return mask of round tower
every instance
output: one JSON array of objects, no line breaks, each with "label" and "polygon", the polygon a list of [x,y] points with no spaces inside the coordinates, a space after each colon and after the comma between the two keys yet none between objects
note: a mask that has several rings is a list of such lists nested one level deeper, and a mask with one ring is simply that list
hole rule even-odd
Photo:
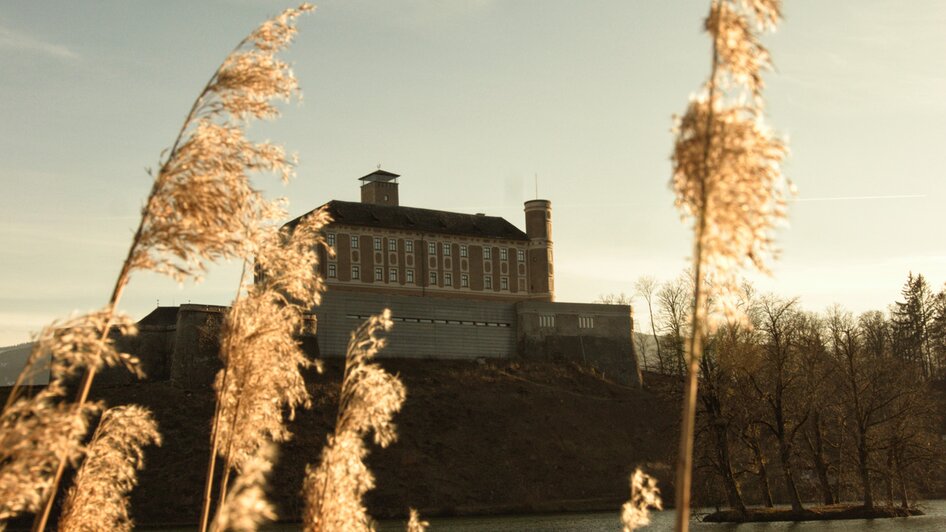
[{"label": "round tower", "polygon": [[537,199],[524,202],[524,206],[526,226],[526,233],[530,240],[528,251],[529,294],[530,298],[548,301],[554,301],[554,279],[553,264],[551,202],[547,200]]}]

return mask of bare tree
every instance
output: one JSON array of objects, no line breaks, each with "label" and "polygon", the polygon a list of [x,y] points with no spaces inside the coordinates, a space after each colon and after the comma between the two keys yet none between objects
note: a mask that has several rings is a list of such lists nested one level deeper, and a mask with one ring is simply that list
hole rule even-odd
[{"label": "bare tree", "polygon": [[665,365],[660,342],[658,336],[653,307],[654,296],[658,288],[658,284],[655,278],[651,276],[641,276],[635,283],[635,296],[642,298],[647,306],[648,315],[651,331],[656,349],[656,354],[658,361],[658,371],[665,374]]},{"label": "bare tree", "polygon": [[744,366],[745,375],[755,394],[765,407],[764,414],[757,421],[768,430],[777,443],[779,460],[785,485],[794,512],[801,512],[803,508],[796,483],[793,462],[793,449],[796,437],[807,421],[810,410],[801,398],[801,383],[800,362],[792,344],[797,325],[796,299],[784,300],[769,296],[761,299],[757,309],[757,326],[762,333],[763,346],[759,351],[760,357],[755,366]]},{"label": "bare tree", "polygon": [[797,327],[794,344],[800,358],[804,388],[803,398],[807,401],[810,414],[807,425],[802,429],[802,436],[809,452],[813,468],[818,479],[818,485],[823,503],[829,505],[838,502],[830,483],[830,474],[831,464],[827,452],[833,446],[830,441],[828,422],[835,417],[831,414],[839,408],[833,392],[836,371],[828,356],[824,333],[824,321],[814,313],[798,313],[797,318]]},{"label": "bare tree", "polygon": [[689,279],[681,277],[662,283],[656,294],[658,306],[660,329],[660,336],[659,340],[664,342],[666,362],[666,369],[670,372],[682,376],[686,374],[685,345],[685,340],[690,333],[688,328],[690,308],[692,297],[691,284]]}]

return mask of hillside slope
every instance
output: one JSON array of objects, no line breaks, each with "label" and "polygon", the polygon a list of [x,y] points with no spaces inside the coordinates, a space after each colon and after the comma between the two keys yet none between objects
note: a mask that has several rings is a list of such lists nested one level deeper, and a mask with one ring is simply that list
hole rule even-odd
[{"label": "hillside slope", "polygon": [[[400,374],[408,389],[408,399],[397,419],[400,441],[384,450],[372,446],[369,463],[377,478],[377,487],[368,496],[369,511],[377,517],[405,514],[408,507],[418,508],[426,515],[617,508],[628,496],[628,474],[641,463],[667,486],[671,474],[669,464],[675,451],[676,404],[660,399],[651,391],[621,387],[575,366],[543,363],[385,360],[387,370]],[[147,464],[133,498],[133,515],[139,524],[195,522],[206,468],[210,417],[214,408],[212,392],[188,392],[162,382],[100,389],[93,394],[113,405],[134,402],[153,408],[165,441],[163,447],[147,449]],[[296,438],[281,447],[279,461],[271,480],[271,493],[284,520],[296,520],[301,512],[300,490],[306,464],[316,462],[335,417],[341,369],[339,361],[329,362],[324,374],[311,376],[314,408],[298,413],[291,426]]]}]

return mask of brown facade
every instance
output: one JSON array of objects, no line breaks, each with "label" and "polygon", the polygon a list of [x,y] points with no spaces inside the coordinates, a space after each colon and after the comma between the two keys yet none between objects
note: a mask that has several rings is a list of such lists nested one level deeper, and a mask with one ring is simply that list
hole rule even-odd
[{"label": "brown facade", "polygon": [[[406,295],[549,301],[553,301],[553,286],[551,226],[551,205],[547,200],[530,200],[525,203],[525,232],[502,218],[483,214],[467,214],[398,206],[398,175],[379,169],[361,178],[361,203],[333,200],[323,206],[335,220],[322,230],[334,254],[320,252],[320,270],[330,289],[362,291],[373,290]],[[301,217],[286,224],[292,227]]]},{"label": "brown facade", "polygon": [[[534,284],[530,282],[531,269],[527,267],[532,244],[529,240],[494,240],[447,235],[411,234],[399,231],[349,226],[333,223],[322,230],[328,241],[334,241],[334,257],[322,251],[320,269],[330,290],[385,291],[395,294],[428,296],[515,300],[529,299],[550,300],[548,294],[536,293],[528,289]],[[376,248],[376,239],[380,239],[380,250]],[[353,240],[358,242],[358,247],[352,247]],[[356,268],[358,275],[356,279],[352,276]],[[432,284],[431,273],[436,278]]]}]

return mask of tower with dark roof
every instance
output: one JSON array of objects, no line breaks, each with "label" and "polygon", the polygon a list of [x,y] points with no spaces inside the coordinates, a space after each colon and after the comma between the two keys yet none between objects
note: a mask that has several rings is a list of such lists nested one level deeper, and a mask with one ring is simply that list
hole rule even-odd
[{"label": "tower with dark roof", "polygon": [[375,171],[358,179],[362,182],[361,189],[361,202],[365,203],[379,205],[398,206],[399,204],[397,179],[400,175],[389,172],[383,170],[379,168]]}]

